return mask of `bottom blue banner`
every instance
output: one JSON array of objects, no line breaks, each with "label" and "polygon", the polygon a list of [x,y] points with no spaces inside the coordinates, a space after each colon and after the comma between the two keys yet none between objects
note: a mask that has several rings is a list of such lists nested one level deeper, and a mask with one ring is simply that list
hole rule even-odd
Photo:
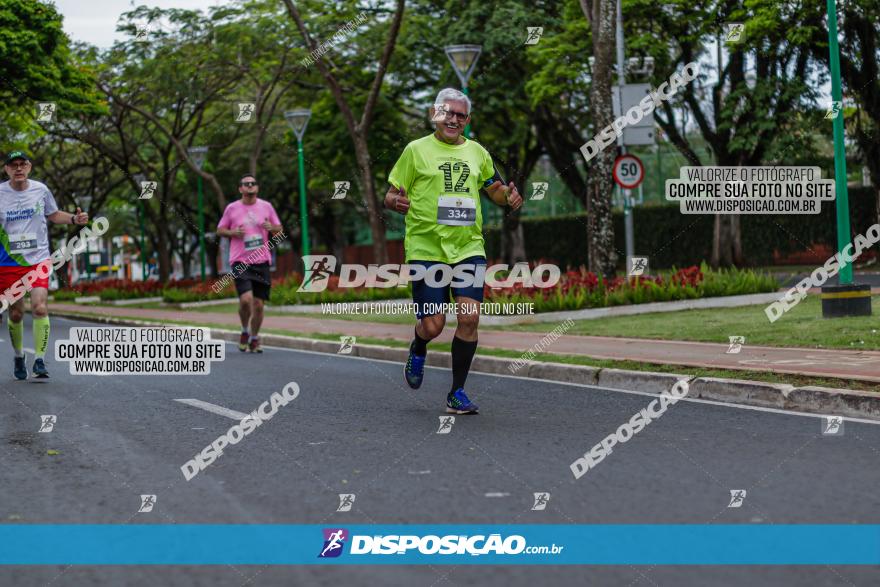
[{"label": "bottom blue banner", "polygon": [[0,525],[0,565],[178,565],[427,564],[689,565],[880,565],[880,525],[339,525]]}]

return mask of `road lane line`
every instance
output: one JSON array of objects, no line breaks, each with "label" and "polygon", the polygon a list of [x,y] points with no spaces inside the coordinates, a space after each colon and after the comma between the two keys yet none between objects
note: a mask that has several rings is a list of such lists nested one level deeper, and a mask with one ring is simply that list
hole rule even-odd
[{"label": "road lane line", "polygon": [[[745,405],[698,398],[683,397],[679,401],[688,403],[705,404],[722,407],[785,415],[815,418],[824,418],[832,414],[812,413],[758,406]],[[594,385],[548,380],[513,375],[486,373],[472,370],[473,375],[489,377],[499,377],[533,382],[537,381],[549,384],[629,394],[656,398],[660,395],[655,393],[598,386]],[[366,361],[371,361],[393,365],[400,366],[403,362],[346,355],[332,355],[338,358]],[[331,354],[315,351],[272,346],[263,344],[264,349],[319,355],[326,355]],[[844,421],[865,424],[880,425],[880,421],[848,416],[840,416]],[[425,365],[424,369],[431,369],[451,371],[450,368]]]},{"label": "road lane line", "polygon": [[223,416],[238,421],[248,417],[248,414],[243,413],[197,399],[191,398],[180,398],[173,401],[175,401],[208,411],[209,412]]}]

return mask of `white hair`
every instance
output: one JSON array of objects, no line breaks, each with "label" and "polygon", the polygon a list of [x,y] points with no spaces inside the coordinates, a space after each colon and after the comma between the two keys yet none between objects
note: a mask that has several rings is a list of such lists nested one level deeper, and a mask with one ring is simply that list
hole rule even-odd
[{"label": "white hair", "polygon": [[447,101],[462,101],[466,103],[467,107],[467,114],[471,114],[471,102],[468,96],[459,90],[452,88],[445,88],[440,90],[434,102],[435,105],[439,104],[443,104]]}]

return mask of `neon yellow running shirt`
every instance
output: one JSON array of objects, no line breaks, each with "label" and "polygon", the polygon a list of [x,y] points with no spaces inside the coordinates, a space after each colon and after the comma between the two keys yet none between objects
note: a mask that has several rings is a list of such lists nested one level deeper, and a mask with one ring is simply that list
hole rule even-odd
[{"label": "neon yellow running shirt", "polygon": [[406,217],[405,255],[407,262],[416,260],[435,261],[451,264],[473,256],[485,256],[479,189],[495,174],[490,154],[479,143],[466,139],[461,145],[450,145],[439,140],[432,134],[408,144],[389,174],[389,183],[398,189],[404,188],[411,204]]}]

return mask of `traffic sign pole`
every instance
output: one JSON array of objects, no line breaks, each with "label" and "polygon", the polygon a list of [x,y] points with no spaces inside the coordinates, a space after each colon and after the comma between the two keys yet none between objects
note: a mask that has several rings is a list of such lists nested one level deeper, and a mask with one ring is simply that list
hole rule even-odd
[{"label": "traffic sign pole", "polygon": [[633,212],[631,190],[640,187],[645,175],[643,163],[636,157],[629,154],[619,155],[615,161],[612,172],[613,178],[624,196],[625,208],[625,220],[629,225],[630,229],[626,231],[625,235],[627,258],[627,275],[631,269],[629,265],[630,261],[634,256],[634,232],[632,228],[632,220]]},{"label": "traffic sign pole", "polygon": [[[623,95],[625,82],[624,43],[624,36],[622,18],[622,0],[617,0],[616,13],[616,47],[618,72],[618,84],[619,90],[618,99],[620,104],[621,112],[623,114]],[[627,258],[631,259],[634,255],[634,229],[632,203],[630,194],[621,187],[620,191],[623,201],[625,232],[625,245]],[[622,131],[618,138],[618,144],[621,154],[625,156],[626,152]]]}]

